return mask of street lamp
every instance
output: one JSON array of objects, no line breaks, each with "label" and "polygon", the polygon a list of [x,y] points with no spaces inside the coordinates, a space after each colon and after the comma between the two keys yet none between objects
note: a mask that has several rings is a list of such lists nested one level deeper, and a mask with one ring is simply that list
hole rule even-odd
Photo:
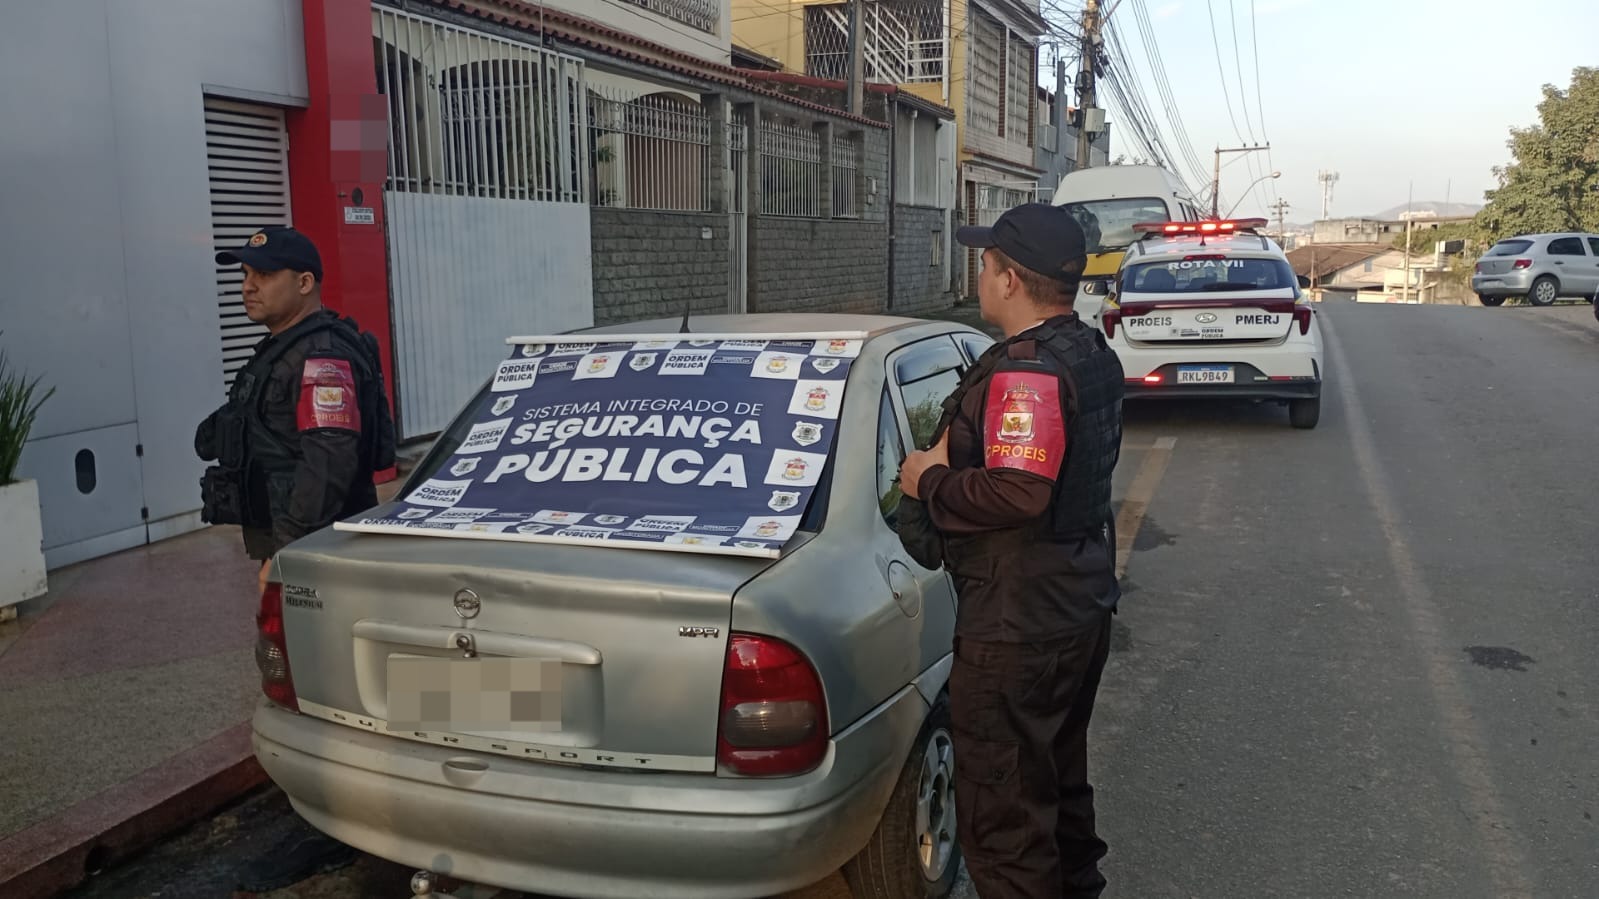
[{"label": "street lamp", "polygon": [[1247,198],[1249,192],[1253,187],[1266,180],[1280,178],[1281,171],[1274,171],[1266,175],[1261,177],[1247,186],[1241,198],[1227,213],[1226,218],[1231,218],[1232,214],[1243,201],[1243,198]]}]

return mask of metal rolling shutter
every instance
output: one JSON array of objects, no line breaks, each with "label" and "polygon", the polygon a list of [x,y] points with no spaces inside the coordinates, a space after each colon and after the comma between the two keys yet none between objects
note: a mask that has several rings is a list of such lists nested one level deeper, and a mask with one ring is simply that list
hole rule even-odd
[{"label": "metal rolling shutter", "polygon": [[[288,143],[283,109],[207,96],[204,101],[213,239],[216,250],[238,247],[261,227],[291,224],[288,166]],[[236,265],[216,268],[217,301],[223,357],[223,382],[225,391],[250,356],[256,343],[267,333],[265,328],[252,322],[245,316],[241,295],[242,277]]]}]

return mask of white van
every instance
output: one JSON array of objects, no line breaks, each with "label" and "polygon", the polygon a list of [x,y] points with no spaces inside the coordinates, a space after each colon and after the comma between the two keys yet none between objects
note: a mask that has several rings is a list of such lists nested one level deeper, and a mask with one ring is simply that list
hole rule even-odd
[{"label": "white van", "polygon": [[1064,176],[1054,194],[1051,205],[1066,206],[1084,229],[1089,251],[1088,263],[1075,307],[1085,321],[1095,322],[1104,298],[1103,280],[1115,278],[1125,251],[1139,236],[1134,230],[1136,224],[1161,221],[1199,221],[1207,218],[1200,201],[1192,194],[1180,178],[1162,167],[1149,165],[1113,165],[1078,170]]}]

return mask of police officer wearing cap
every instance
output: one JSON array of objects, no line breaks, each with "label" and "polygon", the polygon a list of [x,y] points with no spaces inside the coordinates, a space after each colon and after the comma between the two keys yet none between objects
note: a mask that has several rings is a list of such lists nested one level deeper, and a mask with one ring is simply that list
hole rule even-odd
[{"label": "police officer wearing cap", "polygon": [[1107,883],[1097,868],[1108,847],[1096,834],[1092,791],[1087,778],[1087,730],[1109,646],[1111,616],[1120,595],[1115,569],[1110,484],[1121,444],[1122,366],[1101,335],[1072,310],[1086,260],[1085,234],[1064,208],[1028,203],[1005,212],[992,227],[961,227],[956,240],[982,251],[979,296],[982,317],[1006,335],[977,361],[948,400],[931,448],[909,454],[901,468],[901,537],[910,553],[928,567],[946,566],[959,596],[950,697],[955,745],[958,834],[969,872],[982,899],[1097,898]]},{"label": "police officer wearing cap", "polygon": [[[393,466],[394,436],[375,338],[322,305],[322,263],[313,241],[291,228],[266,228],[252,235],[244,246],[216,254],[218,265],[239,264],[243,273],[242,297],[246,316],[269,330],[233,382],[226,403],[200,423],[194,443],[201,460],[215,461],[202,478],[202,518],[212,524],[241,524],[246,554],[262,563],[259,576],[264,587],[272,555],[294,540],[377,504],[373,473]],[[284,842],[240,871],[240,888],[259,891],[284,887],[312,874],[350,864],[356,853],[302,824]]]}]

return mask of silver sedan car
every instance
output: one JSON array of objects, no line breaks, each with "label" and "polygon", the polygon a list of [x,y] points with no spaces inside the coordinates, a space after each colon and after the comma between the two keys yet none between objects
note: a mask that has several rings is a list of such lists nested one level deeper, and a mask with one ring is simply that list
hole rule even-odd
[{"label": "silver sedan car", "polygon": [[[921,899],[949,894],[961,863],[955,836],[952,742],[946,696],[956,601],[948,575],[913,562],[895,535],[899,466],[908,445],[926,445],[943,400],[992,338],[959,324],[877,316],[748,315],[660,321],[562,335],[578,347],[521,341],[433,447],[392,502],[295,542],[276,557],[258,618],[264,696],[253,718],[254,754],[303,817],[329,835],[383,859],[475,883],[573,897],[757,897],[802,887],[842,869],[856,898]],[[670,442],[693,434],[725,454],[715,466]],[[772,508],[747,520],[739,503]],[[698,412],[731,409],[721,425]]]},{"label": "silver sedan car", "polygon": [[1484,306],[1501,306],[1508,297],[1525,296],[1531,305],[1548,306],[1561,297],[1592,299],[1599,293],[1599,234],[1577,233],[1523,235],[1498,241],[1475,264],[1472,286]]}]

